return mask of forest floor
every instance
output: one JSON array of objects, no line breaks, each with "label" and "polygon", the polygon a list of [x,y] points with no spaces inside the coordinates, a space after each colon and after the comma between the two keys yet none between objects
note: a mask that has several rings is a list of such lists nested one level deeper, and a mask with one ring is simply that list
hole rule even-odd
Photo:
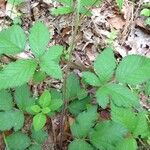
[{"label": "forest floor", "polygon": [[[81,70],[85,68],[91,68],[94,61],[96,57],[106,46],[110,36],[112,36],[113,40],[113,45],[116,57],[118,61],[123,57],[127,55],[134,54],[138,54],[150,57],[150,27],[146,26],[144,22],[146,18],[139,15],[142,7],[143,1],[138,1],[135,6],[130,0],[126,0],[123,7],[121,11],[119,10],[117,6],[113,0],[107,0],[98,7],[91,8],[92,14],[93,15],[89,17],[83,16],[82,17],[77,37],[76,38],[76,45],[75,50],[73,53],[73,63],[71,67],[74,72],[80,76],[81,76]],[[51,9],[60,5],[59,3],[48,0],[27,0],[22,4],[16,7],[8,3],[4,0],[0,0],[0,31],[5,28],[9,27],[13,23],[13,19],[20,13],[22,23],[22,27],[28,34],[29,28],[33,25],[35,21],[39,20],[45,23],[49,30],[51,34],[52,38],[49,44],[50,45],[58,44],[62,45],[67,49],[71,39],[72,30],[73,22],[73,18],[74,18],[72,14],[68,15],[55,17],[56,16],[51,15]],[[58,115],[50,119],[50,125],[47,121],[47,129],[49,133],[48,139],[43,146],[43,150],[54,150],[59,143],[60,133],[60,126],[61,128],[60,120],[63,115],[59,114]],[[67,144],[72,138],[70,134],[69,127],[66,123],[64,130],[63,145],[63,149],[67,149]],[[145,95],[141,92],[141,103],[146,110],[150,110],[150,105],[146,101]],[[43,90],[43,86],[46,86],[46,82],[39,85],[32,87],[32,90],[40,94]],[[59,90],[63,84],[59,81],[53,80],[51,85]],[[28,58],[30,54],[28,51],[27,51],[15,56],[18,58]],[[31,125],[31,118],[27,116],[26,123],[24,130],[26,131]],[[109,117],[109,110],[101,112],[104,117]],[[3,150],[4,147],[1,135],[0,137],[0,149]],[[7,63],[10,61],[8,57],[3,57],[1,61]],[[68,119],[71,124],[73,118],[67,114]],[[66,67],[65,61],[62,65],[62,69]]]}]

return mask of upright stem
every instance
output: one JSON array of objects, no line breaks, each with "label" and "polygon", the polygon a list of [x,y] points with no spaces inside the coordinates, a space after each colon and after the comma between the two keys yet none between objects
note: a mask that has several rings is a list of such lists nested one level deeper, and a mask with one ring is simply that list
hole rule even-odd
[{"label": "upright stem", "polygon": [[69,73],[70,68],[70,64],[69,66],[71,60],[72,54],[72,53],[74,50],[76,43],[76,38],[78,31],[79,24],[80,18],[79,10],[80,4],[80,0],[77,0],[76,8],[76,12],[74,20],[74,25],[72,27],[72,37],[71,41],[69,45],[68,51],[67,51],[69,56],[68,61],[66,65],[66,68],[64,72],[63,90],[63,94],[64,106],[61,114],[60,127],[60,136],[59,147],[62,148],[63,144],[64,129],[65,121],[65,116],[68,103],[69,100],[65,98],[67,97],[66,95],[67,91],[66,84]]}]

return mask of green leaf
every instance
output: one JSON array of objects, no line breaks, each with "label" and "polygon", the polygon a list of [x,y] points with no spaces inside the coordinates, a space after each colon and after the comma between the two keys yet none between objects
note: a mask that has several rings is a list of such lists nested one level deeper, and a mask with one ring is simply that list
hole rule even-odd
[{"label": "green leaf", "polygon": [[51,95],[49,91],[47,90],[45,90],[40,97],[39,102],[40,106],[44,108],[49,106],[51,102]]},{"label": "green leaf", "polygon": [[80,91],[78,91],[77,96],[78,99],[80,100],[85,98],[86,96],[87,98],[88,92],[84,89],[80,89]]},{"label": "green leaf", "polygon": [[42,150],[42,149],[41,145],[34,144],[32,145],[27,149],[30,150]]},{"label": "green leaf", "polygon": [[43,144],[46,140],[48,137],[48,133],[42,129],[38,131],[32,130],[32,135],[31,136],[33,140],[39,144]]},{"label": "green leaf", "polygon": [[24,2],[24,0],[8,0],[8,4],[9,3],[13,5],[18,5]]},{"label": "green leaf", "polygon": [[116,69],[116,64],[115,60],[116,61],[114,57],[113,50],[111,48],[107,48],[100,54],[99,54],[94,63],[94,68],[97,75],[99,76],[100,80],[102,83],[105,82],[109,81],[112,77],[114,72],[115,67]]},{"label": "green leaf", "polygon": [[72,6],[73,2],[73,0],[55,0],[65,5]]},{"label": "green leaf", "polygon": [[71,126],[70,128],[71,128],[72,135],[77,138],[79,138],[86,137],[91,129],[91,128],[94,124],[94,123],[96,120],[98,116],[97,115],[97,107],[91,106],[92,107],[88,108],[88,110],[83,112],[78,115],[75,121]]},{"label": "green leaf", "polygon": [[140,15],[146,16],[149,17],[150,15],[150,9],[145,8],[141,11]]},{"label": "green leaf", "polygon": [[150,81],[148,81],[145,86],[145,89],[144,90],[146,95],[150,95]]},{"label": "green leaf", "polygon": [[17,110],[15,111],[11,110],[11,111],[0,112],[0,131],[11,130],[9,129],[14,128],[15,132],[16,131],[22,128],[24,123],[24,116],[22,112]]},{"label": "green leaf", "polygon": [[28,107],[30,107],[34,105],[35,103],[35,98],[34,100],[28,85],[26,84],[22,85],[22,86],[15,88],[14,98],[15,96],[15,102],[20,110],[27,112],[29,112],[28,109]]},{"label": "green leaf", "polygon": [[137,150],[138,149],[136,140],[133,138],[129,138],[127,139],[122,140],[120,143],[118,143],[115,150]]},{"label": "green leaf", "polygon": [[90,144],[83,140],[79,139],[76,139],[70,143],[68,149],[69,150],[94,150],[92,146]]},{"label": "green leaf", "polygon": [[112,105],[111,110],[112,119],[113,121],[118,122],[125,126],[134,136],[134,137],[143,136],[141,137],[146,137],[148,133],[149,130],[148,127],[147,121],[145,115],[147,115],[143,112],[140,112],[137,114],[134,113],[131,109],[115,107],[115,105]]},{"label": "green leaf", "polygon": [[37,84],[43,81],[46,77],[46,76],[45,72],[40,71],[36,71],[33,76],[33,81],[36,85]]},{"label": "green leaf", "polygon": [[6,141],[9,149],[12,150],[25,150],[28,146],[29,148],[30,143],[31,145],[31,140],[30,139],[27,135],[22,133],[22,132],[19,131],[19,132],[14,133],[6,137]]},{"label": "green leaf", "polygon": [[69,100],[73,100],[77,98],[78,96],[78,91],[80,91],[81,87],[80,89],[80,85],[78,77],[75,73],[70,73],[67,79],[66,84],[66,91],[67,89],[66,95],[66,99]]},{"label": "green leaf", "polygon": [[62,95],[63,94],[54,89],[53,90],[52,88],[51,93],[52,98],[50,106],[51,111],[57,111],[63,104]]},{"label": "green leaf", "polygon": [[5,30],[2,30],[0,33],[0,54],[16,54],[22,52],[24,50],[26,42],[26,36],[24,32],[21,27],[17,26],[18,25],[14,25]]},{"label": "green leaf", "polygon": [[8,65],[1,71],[0,72],[0,91],[1,89],[12,88],[18,86],[20,86],[24,84],[29,81],[32,77],[36,68],[36,64],[34,60],[19,60],[15,62],[13,62]]},{"label": "green leaf", "polygon": [[127,132],[125,128],[121,126],[121,125],[111,121],[103,121],[105,122],[98,123],[94,129],[92,131],[90,135],[90,141],[97,149],[108,150],[115,150],[115,145],[123,139],[123,136],[125,136]]},{"label": "green leaf", "polygon": [[32,107],[31,105],[31,110],[36,113],[38,113],[42,110],[41,109],[38,105],[33,105]]},{"label": "green leaf", "polygon": [[41,59],[40,66],[42,71],[45,72],[50,76],[56,79],[62,79],[62,73],[61,68],[57,62],[51,60],[43,59],[45,58]]},{"label": "green leaf", "polygon": [[37,131],[41,130],[44,126],[46,122],[46,115],[45,115],[41,113],[38,114],[33,117],[33,126],[35,130],[36,131]]},{"label": "green leaf", "polygon": [[69,14],[72,13],[74,9],[72,8],[74,7],[66,6],[61,6],[63,7],[53,8],[51,10],[51,14],[56,16]]},{"label": "green leaf", "polygon": [[126,87],[122,86],[118,84],[111,84],[113,83],[105,85],[101,89],[100,87],[96,93],[96,97],[99,104],[101,106],[105,109],[109,101],[109,98],[110,96],[114,104],[118,105],[116,106],[121,106],[128,107],[132,106],[134,107],[139,105],[139,101],[138,96]]},{"label": "green leaf", "polygon": [[47,113],[51,112],[51,109],[48,107],[46,107],[42,109],[42,113],[45,114],[49,114]]},{"label": "green leaf", "polygon": [[90,72],[83,72],[83,76],[82,77],[84,81],[90,85],[95,86],[100,86],[101,84],[99,79],[94,73]]},{"label": "green leaf", "polygon": [[94,6],[100,4],[101,0],[80,0],[80,5],[85,6]]},{"label": "green leaf", "polygon": [[116,2],[120,10],[122,9],[124,2],[124,0],[116,0]]},{"label": "green leaf", "polygon": [[55,46],[51,46],[45,53],[42,57],[42,59],[44,59],[46,61],[51,61],[49,60],[57,61],[61,58],[60,57],[63,53],[63,48],[64,50],[63,46],[59,45],[53,45]]},{"label": "green leaf", "polygon": [[137,55],[130,55],[125,57],[124,57],[120,63],[117,69],[116,74],[116,78],[119,82],[124,83],[135,85],[142,83],[148,80],[149,78],[150,80],[150,68],[149,70],[150,64],[150,59],[143,56]]},{"label": "green leaf", "polygon": [[145,24],[150,26],[150,17],[149,17],[145,20]]},{"label": "green leaf", "polygon": [[85,98],[80,100],[77,99],[71,102],[68,107],[70,113],[76,116],[77,115],[86,109],[88,104],[91,102],[91,98],[89,96]]},{"label": "green leaf", "polygon": [[11,94],[7,91],[6,90],[2,90],[1,92],[0,90],[0,110],[7,111],[7,110],[11,110],[13,106],[13,102]]},{"label": "green leaf", "polygon": [[31,49],[31,50],[36,57],[38,57],[42,55],[45,51],[47,46],[50,39],[50,36],[48,28],[41,22],[36,22],[30,30],[29,41]]}]

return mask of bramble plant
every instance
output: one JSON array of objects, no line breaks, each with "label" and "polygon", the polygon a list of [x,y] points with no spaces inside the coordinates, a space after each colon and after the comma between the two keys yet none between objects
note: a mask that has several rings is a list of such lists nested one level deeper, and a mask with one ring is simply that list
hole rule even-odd
[{"label": "bramble plant", "polygon": [[[42,146],[48,137],[47,129],[49,118],[54,116],[61,111],[62,114],[68,112],[73,119],[69,122],[72,141],[68,145],[68,150],[136,150],[141,147],[145,150],[149,149],[150,139],[150,125],[149,112],[141,106],[139,95],[141,91],[149,97],[150,95],[150,58],[138,55],[128,55],[118,62],[114,56],[113,41],[116,37],[117,33],[113,29],[108,36],[106,42],[108,46],[99,54],[93,64],[93,68],[89,70],[87,69],[81,72],[80,78],[70,67],[72,52],[75,46],[73,45],[75,41],[73,37],[73,41],[68,45],[68,49],[65,51],[63,46],[59,45],[54,45],[49,48],[49,42],[52,38],[49,30],[44,23],[37,21],[31,28],[27,37],[23,29],[17,25],[13,25],[5,29],[0,32],[0,56],[4,56],[10,58],[10,63],[1,63],[0,70],[0,128],[7,150],[42,150]],[[75,13],[75,20],[79,21],[79,15],[90,15],[90,7],[100,4],[100,0],[57,0],[61,5],[60,7],[51,9],[51,13],[56,16],[61,15],[65,15],[71,13]],[[63,84],[59,90],[52,88],[50,84],[45,88],[44,86],[40,92],[35,94],[31,88],[35,85],[42,84],[43,81],[47,83],[47,78],[58,80]],[[26,59],[18,59],[14,56],[24,51],[25,49],[31,52],[30,58]],[[31,118],[29,125],[30,131],[25,131],[24,126],[27,117]],[[24,0],[8,0],[12,4],[19,5]],[[122,8],[124,0],[115,0],[120,10]],[[104,110],[108,111],[109,117],[102,117],[100,112]],[[67,61],[65,70],[61,68],[62,60]],[[79,25],[75,25],[73,36],[76,36]],[[66,60],[64,55],[66,51],[69,57]],[[60,132],[60,139],[63,137]],[[88,89],[92,88],[92,92]],[[8,134],[6,131],[10,131]]]}]

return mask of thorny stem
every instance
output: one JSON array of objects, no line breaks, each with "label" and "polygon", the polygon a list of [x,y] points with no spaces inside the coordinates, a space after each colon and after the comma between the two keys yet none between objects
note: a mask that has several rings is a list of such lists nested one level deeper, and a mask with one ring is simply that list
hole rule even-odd
[{"label": "thorny stem", "polygon": [[59,146],[62,150],[63,140],[64,130],[65,120],[65,116],[68,103],[68,100],[66,98],[67,89],[66,87],[66,83],[70,68],[69,65],[70,67],[69,63],[70,64],[72,53],[75,47],[76,36],[77,36],[79,24],[80,18],[79,10],[80,4],[80,0],[77,0],[77,5],[76,3],[77,9],[76,7],[76,12],[74,20],[74,25],[72,27],[72,37],[71,41],[69,45],[70,45],[68,49],[68,52],[69,56],[68,61],[66,65],[66,68],[64,72],[63,90],[63,94],[64,106],[61,114],[60,127],[60,137]]}]

